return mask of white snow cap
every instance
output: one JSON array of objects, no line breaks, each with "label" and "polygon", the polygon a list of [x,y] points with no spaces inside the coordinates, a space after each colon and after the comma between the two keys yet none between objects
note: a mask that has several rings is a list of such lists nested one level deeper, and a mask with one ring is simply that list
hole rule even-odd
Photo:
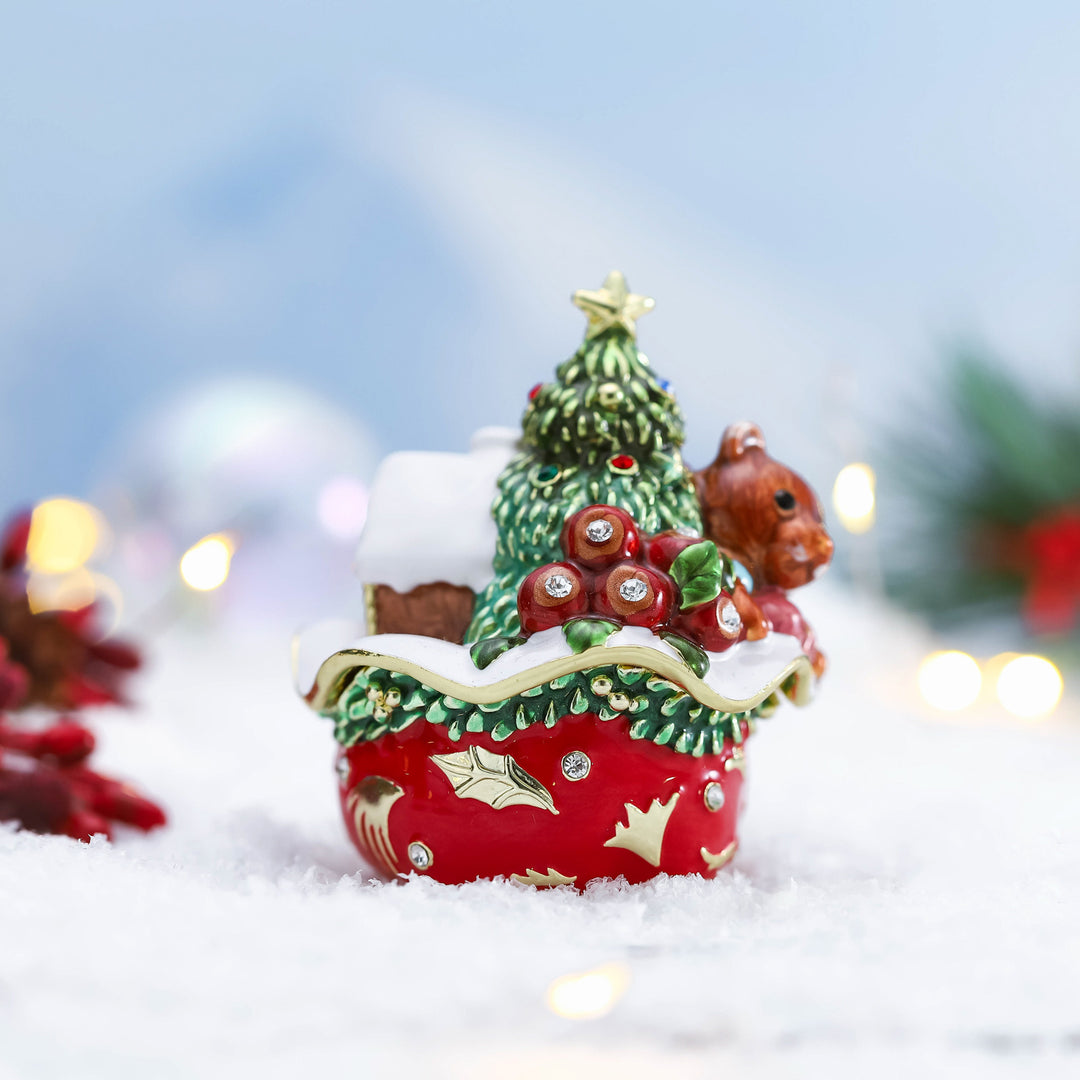
[{"label": "white snow cap", "polygon": [[403,593],[420,585],[442,581],[480,591],[491,581],[497,531],[491,512],[498,476],[517,451],[521,432],[510,428],[485,426],[473,435],[468,453],[406,451],[387,455],[377,470],[371,491],[367,521],[357,549],[356,570],[362,581],[371,584],[385,584]]},{"label": "white snow cap", "polygon": [[[434,674],[465,687],[482,688],[533,670],[552,660],[570,657],[573,653],[560,626],[533,635],[523,644],[500,655],[484,669],[478,669],[472,660],[469,647],[434,638],[405,634],[387,634],[367,636],[350,642],[347,647],[413,663]],[[744,701],[761,694],[778,675],[803,653],[799,640],[786,634],[770,633],[763,640],[738,642],[723,653],[709,653],[710,666],[702,681],[719,695],[732,701]],[[605,648],[635,646],[682,662],[681,654],[647,628],[626,626],[612,634],[604,644]],[[310,681],[302,692],[311,687]]]}]

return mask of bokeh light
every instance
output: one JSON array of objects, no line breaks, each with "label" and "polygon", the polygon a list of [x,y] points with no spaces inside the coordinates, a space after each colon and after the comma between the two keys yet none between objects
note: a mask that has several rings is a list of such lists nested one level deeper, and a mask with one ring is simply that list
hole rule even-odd
[{"label": "bokeh light", "polygon": [[630,973],[623,964],[608,964],[590,971],[568,975],[555,979],[549,987],[546,998],[548,1006],[557,1015],[572,1019],[595,1019],[607,1014],[624,994],[630,980]]},{"label": "bokeh light", "polygon": [[94,575],[83,566],[69,573],[58,575],[31,573],[26,585],[27,599],[31,611],[35,613],[53,610],[76,610],[87,606],[95,600],[97,591]]},{"label": "bokeh light", "polygon": [[1013,715],[1024,718],[1034,718],[1047,715],[1055,709],[1062,695],[1064,684],[1059,669],[1050,661],[1037,655],[1020,655],[1008,661],[1002,668],[998,676],[996,688],[999,701]]},{"label": "bokeh light", "polygon": [[99,515],[93,507],[81,501],[67,498],[53,498],[40,503],[33,509],[27,547],[27,560],[31,570],[51,574],[65,574],[77,570],[85,564],[98,546],[102,531]]},{"label": "bokeh light", "polygon": [[853,463],[844,467],[837,476],[833,489],[833,504],[839,519],[845,529],[855,535],[869,531],[874,524],[876,499],[875,493],[876,481],[873,469],[865,463]]},{"label": "bokeh light", "polygon": [[339,476],[328,482],[319,493],[317,511],[320,523],[329,535],[340,540],[356,540],[360,536],[366,520],[368,507],[368,489],[360,480],[350,476]]},{"label": "bokeh light", "polygon": [[982,677],[978,663],[968,654],[957,651],[945,651],[932,654],[923,661],[918,671],[918,686],[923,697],[932,707],[945,711],[957,711],[967,707],[975,701],[981,689]]},{"label": "bokeh light", "polygon": [[191,588],[197,591],[211,591],[222,585],[228,577],[234,546],[232,541],[226,534],[214,534],[203,538],[185,552],[180,561],[180,573],[185,583]]}]

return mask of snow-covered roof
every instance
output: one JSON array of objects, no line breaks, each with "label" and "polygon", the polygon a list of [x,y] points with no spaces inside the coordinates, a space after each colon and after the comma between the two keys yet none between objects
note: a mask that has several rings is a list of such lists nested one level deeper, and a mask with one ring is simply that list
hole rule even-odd
[{"label": "snow-covered roof", "polygon": [[391,454],[378,466],[371,493],[367,520],[356,554],[356,571],[365,583],[388,585],[402,593],[422,584],[443,581],[481,591],[491,579],[497,532],[491,513],[498,476],[516,452],[520,431],[490,426],[474,433],[468,453],[407,451]]}]

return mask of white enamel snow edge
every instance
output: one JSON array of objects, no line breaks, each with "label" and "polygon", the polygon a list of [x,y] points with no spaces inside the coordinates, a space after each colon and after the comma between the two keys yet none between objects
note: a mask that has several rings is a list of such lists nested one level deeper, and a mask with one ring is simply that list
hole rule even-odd
[{"label": "white enamel snow edge", "polygon": [[[366,636],[350,643],[346,649],[402,661],[466,688],[483,688],[518,677],[549,662],[574,656],[561,630],[557,627],[534,635],[525,643],[504,653],[481,671],[473,664],[468,647],[428,637],[391,634]],[[702,682],[720,697],[733,701],[745,701],[757,697],[797,660],[804,656],[799,641],[790,635],[771,633],[763,640],[740,642],[724,653],[709,653],[710,667]],[[644,627],[626,627],[613,634],[601,648],[611,649],[633,647],[658,653],[681,664],[683,660],[672,647]]]}]

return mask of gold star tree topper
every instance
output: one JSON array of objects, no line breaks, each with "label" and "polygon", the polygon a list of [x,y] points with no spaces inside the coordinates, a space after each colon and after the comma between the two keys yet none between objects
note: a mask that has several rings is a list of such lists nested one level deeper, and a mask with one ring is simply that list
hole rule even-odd
[{"label": "gold star tree topper", "polygon": [[632,337],[636,339],[636,320],[651,311],[656,302],[650,297],[629,293],[624,276],[620,271],[614,270],[607,275],[602,287],[597,290],[577,290],[572,297],[573,303],[588,316],[587,339],[591,339],[617,325],[622,326]]}]

